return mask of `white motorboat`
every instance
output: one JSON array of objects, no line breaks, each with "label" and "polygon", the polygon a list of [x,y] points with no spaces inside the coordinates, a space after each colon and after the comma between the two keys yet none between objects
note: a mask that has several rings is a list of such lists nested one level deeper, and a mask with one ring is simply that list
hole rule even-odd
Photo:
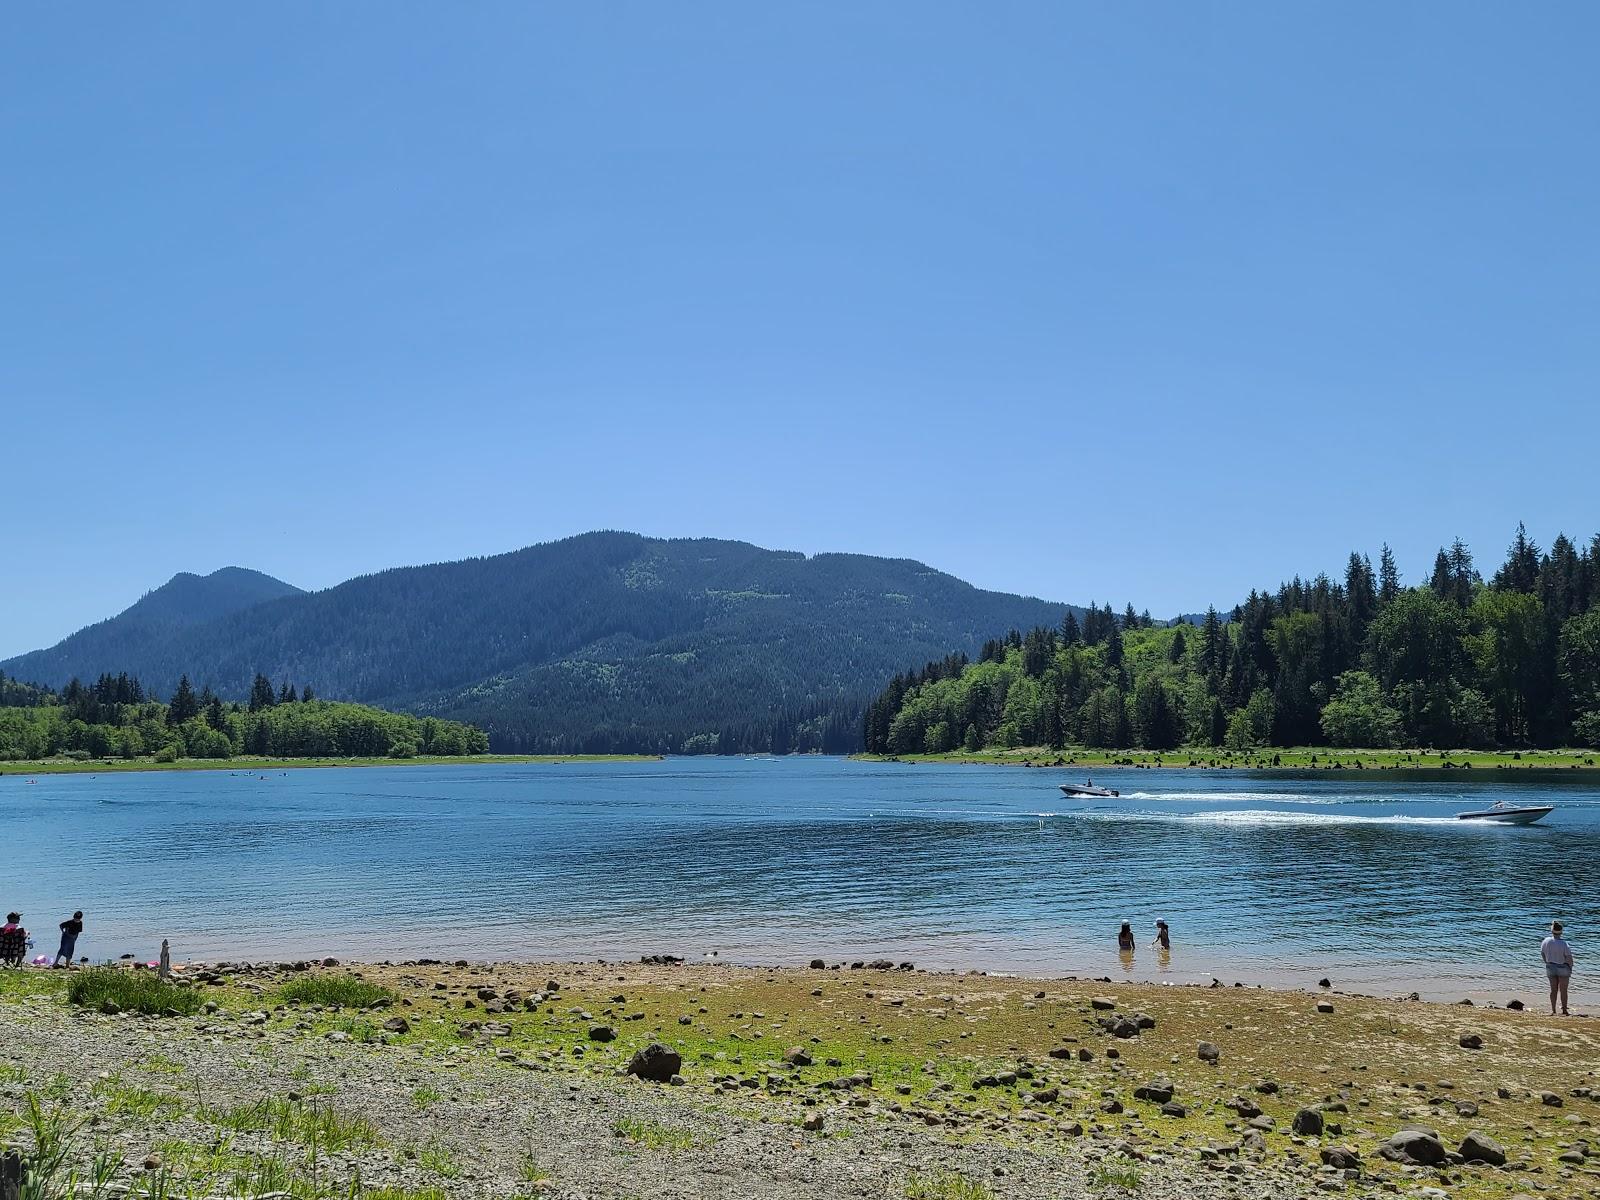
[{"label": "white motorboat", "polygon": [[1485,810],[1458,813],[1458,819],[1510,825],[1529,825],[1541,819],[1553,810],[1553,806],[1532,806],[1512,807],[1500,802]]},{"label": "white motorboat", "polygon": [[1065,784],[1059,785],[1061,792],[1070,797],[1111,798],[1117,797],[1121,794],[1117,790],[1093,785],[1092,782],[1085,785]]}]

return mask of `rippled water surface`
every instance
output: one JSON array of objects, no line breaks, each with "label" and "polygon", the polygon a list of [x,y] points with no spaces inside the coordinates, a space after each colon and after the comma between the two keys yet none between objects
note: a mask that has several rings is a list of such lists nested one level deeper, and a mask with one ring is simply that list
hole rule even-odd
[{"label": "rippled water surface", "polygon": [[[89,912],[82,952],[98,958],[151,953],[165,935],[179,957],[359,957],[621,958],[659,952],[760,963],[886,956],[929,965],[1031,972],[1302,984],[1326,975],[1349,987],[1453,996],[1542,988],[1536,943],[1553,915],[1567,921],[1581,970],[1599,911],[1600,781],[1576,772],[1484,771],[1432,775],[1105,770],[1094,777],[1124,794],[1112,801],[1069,801],[1055,785],[1082,775],[1010,767],[920,766],[802,759],[676,759],[651,763],[436,767],[48,776],[0,776],[6,810],[0,905],[23,908],[43,954],[54,950],[54,925],[76,906]],[[1454,814],[1500,801],[1557,805],[1542,825],[1513,829],[1459,822]],[[1156,917],[1171,921],[1176,951],[1167,962],[1146,947]],[[1132,920],[1141,945],[1131,965],[1113,952],[1119,920]]]}]

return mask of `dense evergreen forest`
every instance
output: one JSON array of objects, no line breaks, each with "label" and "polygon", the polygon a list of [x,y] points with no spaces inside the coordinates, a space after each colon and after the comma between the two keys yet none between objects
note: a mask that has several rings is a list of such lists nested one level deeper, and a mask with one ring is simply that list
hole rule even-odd
[{"label": "dense evergreen forest", "polygon": [[958,653],[896,678],[869,707],[862,726],[869,752],[899,754],[1016,746],[1172,749],[1182,745],[1478,748],[1600,746],[1600,536],[1581,548],[1562,535],[1543,553],[1520,526],[1503,563],[1485,582],[1461,541],[1439,552],[1427,584],[1404,588],[1387,545],[1375,571],[1368,557],[1352,553],[1342,579],[1293,580],[1272,593],[1253,593],[1226,618],[1211,610],[1201,622],[1158,626],[1128,610],[1119,616],[1106,607],[987,643],[975,663]]},{"label": "dense evergreen forest", "polygon": [[117,617],[74,634],[56,646],[0,663],[10,675],[62,687],[69,678],[126,670],[168,695],[183,674],[226,700],[244,700],[257,669],[274,678],[314,679],[323,695],[469,722],[487,731],[495,750],[510,752],[724,752],[857,749],[864,706],[898,668],[956,648],[973,653],[992,630],[1060,622],[1064,605],[980,590],[912,560],[768,550],[744,543],[704,539],[662,540],[606,531],[486,558],[389,570],[310,594],[252,573],[179,578]]},{"label": "dense evergreen forest", "polygon": [[246,703],[227,703],[206,688],[197,692],[183,675],[169,701],[162,703],[134,676],[102,674],[92,686],[73,680],[60,692],[10,679],[0,672],[0,762],[61,756],[84,759],[153,757],[159,761],[256,755],[287,758],[457,756],[487,752],[487,737],[481,731],[457,722],[399,714],[361,705],[317,700],[309,687],[301,690],[286,682],[277,688],[258,673]]}]

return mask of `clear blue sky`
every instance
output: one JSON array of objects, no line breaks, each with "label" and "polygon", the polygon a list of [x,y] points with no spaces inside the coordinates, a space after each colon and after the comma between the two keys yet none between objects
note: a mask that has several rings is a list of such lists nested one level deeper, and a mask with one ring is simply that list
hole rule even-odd
[{"label": "clear blue sky", "polygon": [[1600,10],[1593,5],[933,4],[29,4],[8,11],[0,58],[0,451],[5,483],[0,656],[37,647],[121,608],[175,572],[245,564],[312,588],[386,566],[495,552],[600,527],[916,557],[988,587],[1172,613],[1326,568],[1390,540],[1411,580],[1458,533],[1492,562],[1523,518],[1539,542],[1600,527],[1596,390],[1600,374]]}]

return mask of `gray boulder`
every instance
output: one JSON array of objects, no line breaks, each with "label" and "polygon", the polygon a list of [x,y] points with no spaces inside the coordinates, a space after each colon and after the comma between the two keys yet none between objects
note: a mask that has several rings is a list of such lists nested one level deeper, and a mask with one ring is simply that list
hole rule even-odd
[{"label": "gray boulder", "polygon": [[1360,1170],[1360,1158],[1359,1153],[1350,1147],[1342,1146],[1331,1146],[1323,1148],[1320,1152],[1321,1161],[1325,1164],[1339,1170]]},{"label": "gray boulder", "polygon": [[1324,1121],[1322,1113],[1318,1110],[1313,1108],[1301,1108],[1294,1115],[1291,1128],[1294,1133],[1303,1136],[1320,1136],[1323,1131]]},{"label": "gray boulder", "polygon": [[680,1054],[660,1043],[652,1043],[634,1053],[627,1066],[627,1073],[652,1082],[668,1083],[681,1072],[682,1062]]},{"label": "gray boulder", "polygon": [[1468,1133],[1460,1145],[1459,1152],[1462,1158],[1469,1162],[1483,1162],[1493,1166],[1503,1166],[1507,1160],[1507,1153],[1503,1146],[1483,1132],[1474,1130]]},{"label": "gray boulder", "polygon": [[1428,1128],[1406,1128],[1398,1131],[1387,1140],[1379,1152],[1384,1159],[1408,1165],[1435,1166],[1447,1161],[1448,1153],[1436,1131]]}]

